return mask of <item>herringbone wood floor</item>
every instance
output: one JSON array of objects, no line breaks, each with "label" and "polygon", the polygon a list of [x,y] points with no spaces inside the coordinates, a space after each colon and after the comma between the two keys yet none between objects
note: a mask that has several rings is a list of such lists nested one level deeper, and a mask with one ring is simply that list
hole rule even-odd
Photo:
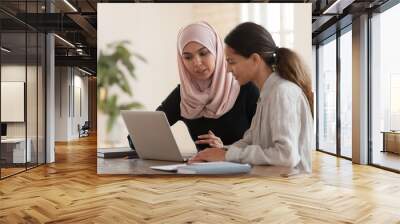
[{"label": "herringbone wood floor", "polygon": [[0,223],[172,223],[374,223],[400,223],[400,175],[375,168],[366,166],[353,165],[348,161],[317,152],[314,155],[314,170],[312,176],[287,178],[281,177],[272,178],[192,177],[143,177],[121,176],[96,176],[96,141],[95,136],[66,144],[57,144],[56,151],[57,163],[40,167],[7,179],[0,181]]}]

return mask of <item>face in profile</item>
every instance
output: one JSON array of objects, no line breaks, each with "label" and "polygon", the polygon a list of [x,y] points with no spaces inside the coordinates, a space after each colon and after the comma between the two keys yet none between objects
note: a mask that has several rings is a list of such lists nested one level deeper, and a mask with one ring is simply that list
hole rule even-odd
[{"label": "face in profile", "polygon": [[191,78],[199,80],[206,80],[210,79],[214,72],[215,68],[215,56],[203,45],[196,42],[190,42],[183,48],[182,55],[183,63],[185,67],[189,72],[191,76]]},{"label": "face in profile", "polygon": [[227,46],[225,48],[226,59],[228,64],[228,71],[232,73],[241,86],[252,80],[252,74],[254,69],[254,65],[251,62],[250,58],[246,58],[236,53],[231,47]]}]

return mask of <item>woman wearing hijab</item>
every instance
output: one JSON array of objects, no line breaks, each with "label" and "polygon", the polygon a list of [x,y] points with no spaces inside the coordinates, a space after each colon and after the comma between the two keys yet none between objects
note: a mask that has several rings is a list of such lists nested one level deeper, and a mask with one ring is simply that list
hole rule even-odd
[{"label": "woman wearing hijab", "polygon": [[260,89],[260,97],[255,115],[252,121],[251,127],[247,130],[242,139],[224,148],[208,148],[197,154],[191,161],[218,161],[222,160],[259,165],[274,165],[294,168],[293,175],[297,171],[311,173],[311,152],[314,148],[313,117],[312,118],[313,98],[310,75],[304,64],[298,55],[290,49],[277,47],[270,33],[263,27],[255,23],[247,22],[239,25],[228,34],[225,39],[226,47],[225,51],[229,68],[242,86],[251,81]]},{"label": "woman wearing hijab", "polygon": [[176,87],[156,110],[165,112],[171,126],[180,120],[184,122],[188,128],[190,135],[197,145],[199,151],[207,147],[222,147],[226,144],[231,144],[240,139],[244,133],[250,126],[252,118],[255,112],[259,92],[256,86],[251,83],[241,86],[227,69],[227,63],[224,55],[223,42],[212,27],[208,24],[204,22],[199,22],[188,25],[179,32],[177,44],[178,64],[180,80],[180,84]]}]

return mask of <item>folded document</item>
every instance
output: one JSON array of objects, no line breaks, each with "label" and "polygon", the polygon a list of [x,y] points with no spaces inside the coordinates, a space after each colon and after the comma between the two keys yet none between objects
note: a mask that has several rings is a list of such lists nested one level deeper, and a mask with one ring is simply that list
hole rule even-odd
[{"label": "folded document", "polygon": [[181,174],[233,174],[246,173],[250,172],[251,168],[250,164],[244,164],[228,162],[221,161],[217,162],[196,163],[190,164],[178,164],[163,166],[153,166],[149,168],[158,170],[169,171],[175,171]]}]

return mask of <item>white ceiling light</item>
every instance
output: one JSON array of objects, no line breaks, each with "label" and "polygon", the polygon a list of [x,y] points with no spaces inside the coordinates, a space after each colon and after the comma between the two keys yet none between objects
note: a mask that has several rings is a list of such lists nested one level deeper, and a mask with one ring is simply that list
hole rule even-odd
[{"label": "white ceiling light", "polygon": [[93,75],[87,71],[82,69],[78,67],[78,71],[79,70],[84,73],[89,75],[89,76]]},{"label": "white ceiling light", "polygon": [[65,39],[60,36],[56,34],[53,35],[65,43],[73,48],[75,48],[75,45],[74,45]]},{"label": "white ceiling light", "polygon": [[322,14],[342,14],[344,9],[354,2],[354,0],[337,0],[332,4],[328,7],[328,8],[324,10]]},{"label": "white ceiling light", "polygon": [[78,12],[78,10],[69,2],[67,1],[69,0],[64,0],[64,1],[74,12]]},{"label": "white ceiling light", "polygon": [[1,46],[1,51],[3,51],[7,53],[10,53],[12,51],[6,48],[2,47]]}]

